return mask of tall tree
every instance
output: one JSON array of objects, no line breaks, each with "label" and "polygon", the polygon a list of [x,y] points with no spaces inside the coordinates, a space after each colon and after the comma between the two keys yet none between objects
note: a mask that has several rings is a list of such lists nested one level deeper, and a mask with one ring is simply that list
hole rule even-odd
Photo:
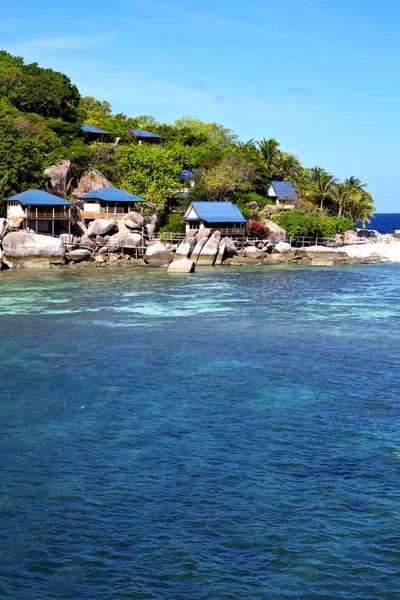
[{"label": "tall tree", "polygon": [[301,171],[302,167],[299,161],[296,157],[292,155],[287,153],[279,152],[275,159],[273,164],[274,178],[284,181],[290,179],[294,179],[299,172]]},{"label": "tall tree", "polygon": [[271,174],[273,170],[274,164],[280,153],[280,144],[273,138],[261,140],[258,144],[261,154],[263,158],[266,170]]},{"label": "tall tree", "polygon": [[320,167],[317,166],[311,169],[310,176],[310,180],[312,183],[312,193],[315,198],[318,202],[320,206],[320,210],[323,210],[325,201],[330,197],[334,186],[338,181],[335,177]]},{"label": "tall tree", "polygon": [[358,194],[352,186],[345,182],[346,183],[340,183],[333,185],[330,194],[333,201],[337,204],[338,208],[338,216],[342,217],[350,201],[357,198]]}]

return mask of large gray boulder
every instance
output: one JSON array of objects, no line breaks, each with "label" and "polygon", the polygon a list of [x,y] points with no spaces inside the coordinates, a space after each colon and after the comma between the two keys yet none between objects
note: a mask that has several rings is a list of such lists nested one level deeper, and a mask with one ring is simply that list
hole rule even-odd
[{"label": "large gray boulder", "polygon": [[[380,233],[378,231],[374,230],[362,229],[358,229],[357,232],[357,237],[363,239],[367,239],[371,242],[378,241],[380,237]],[[349,232],[344,232],[347,233]]]},{"label": "large gray boulder", "polygon": [[215,260],[215,265],[221,265],[223,262],[227,257],[226,247],[225,244],[220,244],[219,247],[217,256]]},{"label": "large gray boulder", "polygon": [[82,209],[75,204],[71,206],[70,216],[71,214],[71,232],[75,235],[80,236],[84,235],[88,233],[88,231],[85,225],[84,214]]},{"label": "large gray boulder", "polygon": [[196,243],[196,244],[191,254],[191,259],[195,262],[197,263],[200,254],[202,249],[205,245],[207,242],[207,237],[201,238],[197,241],[197,235],[195,239]]},{"label": "large gray boulder", "polygon": [[67,252],[66,256],[68,260],[72,261],[73,262],[80,262],[85,261],[90,259],[92,255],[92,253],[90,250],[81,248],[82,249],[77,249]]},{"label": "large gray boulder", "polygon": [[345,245],[357,243],[359,239],[356,231],[349,230],[344,232],[343,237],[343,241]]},{"label": "large gray boulder", "polygon": [[278,243],[277,243],[273,250],[273,253],[280,254],[288,252],[290,252],[292,249],[291,245],[288,243],[282,241]]},{"label": "large gray boulder", "polygon": [[140,229],[144,227],[144,221],[143,216],[139,213],[133,211],[124,216],[122,220],[117,223],[120,224],[126,228],[131,229]]},{"label": "large gray boulder", "polygon": [[217,238],[211,237],[206,242],[202,248],[199,256],[197,260],[197,265],[202,266],[212,266],[216,259],[218,253],[219,247],[219,241]]},{"label": "large gray boulder", "polygon": [[12,232],[6,235],[3,240],[3,262],[10,267],[22,265],[26,267],[47,266],[51,263],[63,263],[65,259],[65,251],[64,246],[58,238],[54,238],[38,234],[21,231],[22,232]]},{"label": "large gray boulder", "polygon": [[80,240],[80,244],[86,248],[90,249],[94,249],[96,246],[96,242],[93,240],[87,235],[83,235]]},{"label": "large gray boulder", "polygon": [[49,178],[46,184],[46,189],[48,192],[61,197],[64,197],[68,195],[74,182],[74,178],[71,166],[71,162],[68,160],[64,160],[54,165],[50,166],[43,171]]},{"label": "large gray boulder", "polygon": [[141,233],[134,233],[130,231],[126,230],[124,231],[120,231],[116,234],[109,237],[109,242],[110,246],[118,247],[135,248],[143,245],[143,239]]},{"label": "large gray boulder", "polygon": [[201,240],[202,239],[208,239],[211,235],[211,229],[205,228],[201,228],[196,235],[196,240],[197,242]]},{"label": "large gray boulder", "polygon": [[179,245],[176,251],[176,257],[183,258],[189,258],[196,245],[196,241],[194,237],[192,236],[190,237],[186,236],[186,237]]},{"label": "large gray boulder", "polygon": [[271,243],[276,244],[280,242],[286,242],[286,230],[282,228],[272,221],[268,219],[263,220],[263,224],[270,230],[270,234],[268,235],[268,239]]},{"label": "large gray boulder", "polygon": [[260,211],[260,215],[268,217],[277,212],[278,210],[277,206],[270,205],[266,205],[262,211]]},{"label": "large gray boulder", "polygon": [[195,263],[191,260],[187,258],[182,258],[178,260],[175,260],[169,264],[168,268],[168,272],[175,273],[190,273],[194,272],[195,268]]},{"label": "large gray boulder", "polygon": [[247,205],[250,210],[259,210],[259,204],[255,201],[251,201],[250,203],[249,201]]},{"label": "large gray boulder", "polygon": [[244,251],[246,259],[247,258],[258,259],[263,257],[263,251],[259,249],[254,246],[247,246],[249,247],[245,247]]},{"label": "large gray boulder", "polygon": [[117,224],[114,219],[96,219],[90,223],[88,227],[88,234],[90,237],[103,236],[110,234],[111,235],[118,230]]},{"label": "large gray boulder", "polygon": [[145,227],[147,235],[149,239],[153,239],[155,234],[156,228],[154,225],[150,224],[146,224]]},{"label": "large gray boulder", "polygon": [[164,244],[159,241],[155,241],[150,243],[146,250],[144,257],[144,262],[150,266],[159,267],[167,267],[172,260],[174,256],[168,250]]},{"label": "large gray boulder", "polygon": [[238,252],[235,243],[232,239],[228,237],[225,237],[220,240],[220,246],[224,245],[226,250],[226,258],[233,258],[233,257],[238,255]]},{"label": "large gray boulder", "polygon": [[100,188],[112,188],[113,186],[102,174],[102,173],[96,170],[90,170],[84,172],[80,178],[77,188],[73,192],[73,197],[77,199],[83,194],[89,192],[94,191]]}]

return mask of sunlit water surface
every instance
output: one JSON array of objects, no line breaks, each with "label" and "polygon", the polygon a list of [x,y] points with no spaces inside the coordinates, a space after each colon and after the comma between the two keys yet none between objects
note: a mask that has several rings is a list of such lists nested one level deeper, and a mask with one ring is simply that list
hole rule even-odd
[{"label": "sunlit water surface", "polygon": [[0,487],[0,597],[16,600],[103,599],[172,600],[335,599],[388,600],[397,598],[400,587],[400,426],[399,375],[400,265],[384,265],[322,269],[203,269],[192,275],[169,275],[163,270],[119,269],[96,270],[10,271],[0,273]]}]

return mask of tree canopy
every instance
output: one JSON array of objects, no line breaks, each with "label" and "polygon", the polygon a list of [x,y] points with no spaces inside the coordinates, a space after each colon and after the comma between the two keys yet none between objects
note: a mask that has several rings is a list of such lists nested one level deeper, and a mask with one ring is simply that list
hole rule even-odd
[{"label": "tree canopy", "polygon": [[[362,182],[353,176],[341,182],[322,167],[305,168],[294,154],[283,150],[276,138],[260,137],[260,141],[241,141],[233,130],[216,122],[207,123],[189,116],[184,116],[172,123],[160,123],[151,115],[128,116],[122,113],[114,114],[109,102],[91,97],[81,97],[78,89],[64,73],[40,67],[37,63],[25,64],[23,58],[13,56],[5,51],[0,51],[0,193],[3,198],[28,188],[43,185],[45,167],[64,158],[70,159],[78,177],[83,170],[94,168],[100,170],[112,183],[147,199],[151,208],[161,212],[173,202],[182,185],[176,174],[182,169],[194,169],[196,185],[182,202],[187,203],[191,200],[235,200],[247,212],[245,197],[263,207],[268,201],[267,191],[270,181],[291,180],[299,190],[303,212],[329,214],[361,221],[364,225],[374,212],[373,199]],[[120,138],[120,146],[98,143],[87,145],[81,127],[83,123],[102,128]],[[126,132],[138,129],[145,129],[162,137],[162,143],[156,145],[146,144],[139,145],[136,138]]]}]

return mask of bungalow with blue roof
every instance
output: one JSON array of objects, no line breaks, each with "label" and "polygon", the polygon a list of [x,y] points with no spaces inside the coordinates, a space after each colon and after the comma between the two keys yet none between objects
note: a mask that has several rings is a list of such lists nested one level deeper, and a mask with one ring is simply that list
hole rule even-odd
[{"label": "bungalow with blue roof", "polygon": [[107,131],[100,128],[85,124],[82,124],[81,129],[85,135],[85,143],[90,144],[96,142],[103,142],[108,141],[108,143],[111,143],[111,139],[113,139],[114,143],[113,145],[117,145],[119,141],[119,138],[115,138],[115,134]]},{"label": "bungalow with blue roof", "polygon": [[291,181],[271,181],[268,188],[268,194],[269,198],[276,200],[276,204],[286,210],[292,210],[295,208],[295,204],[299,199],[299,194],[298,190]]},{"label": "bungalow with blue roof", "polygon": [[190,203],[181,221],[186,225],[186,233],[191,229],[196,229],[209,228],[220,231],[222,235],[227,235],[231,237],[243,237],[245,232],[245,226],[247,222],[237,206],[231,202],[200,201],[200,202],[195,201]]},{"label": "bungalow with blue roof", "polygon": [[39,190],[28,190],[6,199],[7,209],[7,218],[13,222],[16,227],[21,226],[32,229],[39,234],[51,234],[53,237],[66,232],[70,233],[70,214],[72,203],[68,201],[43,191]]},{"label": "bungalow with blue roof", "polygon": [[162,142],[162,137],[158,135],[148,131],[144,130],[128,130],[127,133],[129,135],[133,138],[135,138],[138,144],[142,144],[144,142],[156,144]]},{"label": "bungalow with blue roof", "polygon": [[135,208],[137,203],[142,203],[147,201],[135,195],[111,186],[110,188],[101,188],[81,195],[79,199],[83,201],[83,209],[85,221],[90,221],[96,219],[120,219],[125,214],[130,212]]}]

